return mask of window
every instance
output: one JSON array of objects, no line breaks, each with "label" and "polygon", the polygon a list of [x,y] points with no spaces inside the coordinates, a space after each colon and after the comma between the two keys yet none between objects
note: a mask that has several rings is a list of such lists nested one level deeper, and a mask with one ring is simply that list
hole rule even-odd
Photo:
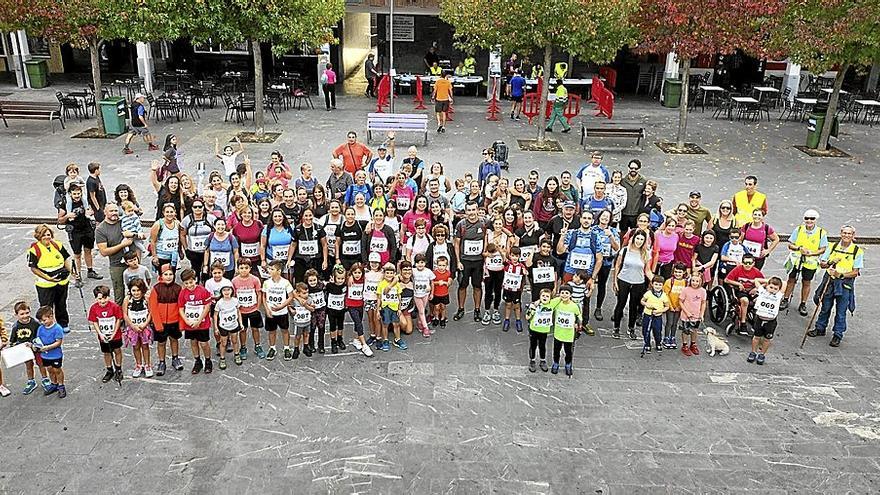
[{"label": "window", "polygon": [[246,54],[250,53],[249,51],[247,42],[240,42],[232,44],[226,44],[214,43],[209,39],[205,44],[194,45],[194,53],[201,53],[224,54]]},{"label": "window", "polygon": [[49,41],[41,37],[27,36],[28,46],[28,50],[33,57],[50,57],[50,52],[49,48],[50,46]]}]

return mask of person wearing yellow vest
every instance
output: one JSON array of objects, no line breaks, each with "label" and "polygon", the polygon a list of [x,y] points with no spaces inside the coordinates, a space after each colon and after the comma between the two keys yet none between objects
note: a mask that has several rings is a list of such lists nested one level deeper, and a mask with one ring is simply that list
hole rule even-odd
[{"label": "person wearing yellow vest", "polygon": [[553,125],[557,120],[562,124],[563,128],[562,132],[566,133],[571,131],[571,127],[564,116],[563,112],[568,100],[568,92],[564,85],[562,79],[557,79],[556,81],[557,87],[555,93],[555,99],[553,103],[552,111],[545,130],[547,132],[553,132]]},{"label": "person wearing yellow vest", "polygon": [[820,258],[819,266],[826,270],[822,283],[817,287],[814,302],[821,307],[814,328],[807,334],[811,337],[824,336],[829,323],[831,311],[835,307],[835,318],[832,329],[833,335],[829,345],[833,347],[839,347],[846,330],[846,317],[847,311],[854,312],[855,308],[854,282],[864,267],[864,250],[854,243],[855,229],[849,225],[844,225],[840,231],[840,241],[832,244]]},{"label": "person wearing yellow vest", "polygon": [[64,333],[69,333],[69,316],[67,308],[68,285],[71,274],[71,256],[64,246],[58,241],[54,240],[54,233],[48,225],[40,224],[35,227],[34,236],[36,240],[28,250],[28,265],[31,271],[35,276],[35,285],[40,306],[53,308],[58,323],[63,329]]},{"label": "person wearing yellow vest", "polygon": [[542,65],[540,64],[535,64],[532,68],[530,76],[531,79],[539,79],[543,77],[543,74],[544,70]]},{"label": "person wearing yellow vest", "polygon": [[475,74],[475,66],[476,62],[474,57],[470,53],[463,61],[464,70],[467,76],[471,76]]},{"label": "person wearing yellow vest", "polygon": [[429,74],[432,76],[441,76],[442,74],[442,69],[437,62],[433,62],[435,63],[430,67],[429,68]]},{"label": "person wearing yellow vest", "polygon": [[788,279],[780,309],[785,311],[789,306],[799,274],[802,280],[800,303],[798,307],[798,313],[802,316],[807,316],[806,303],[808,299],[812,281],[819,265],[819,257],[824,254],[828,246],[827,234],[825,230],[817,226],[818,212],[813,209],[809,209],[803,214],[804,222],[796,227],[789,238],[788,246],[789,255],[785,263],[785,268],[788,273]]},{"label": "person wearing yellow vest", "polygon": [[745,178],[745,188],[734,195],[733,200],[733,212],[738,225],[744,225],[752,221],[752,214],[755,209],[761,209],[765,215],[768,213],[768,205],[766,195],[756,190],[758,180],[756,176],[750,175]]}]

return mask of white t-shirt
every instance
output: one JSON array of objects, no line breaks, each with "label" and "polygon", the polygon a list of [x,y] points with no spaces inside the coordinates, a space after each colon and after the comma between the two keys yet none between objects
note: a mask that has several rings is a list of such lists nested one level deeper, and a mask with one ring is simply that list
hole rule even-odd
[{"label": "white t-shirt", "polygon": [[779,290],[776,294],[772,294],[761,286],[758,290],[758,295],[755,302],[755,310],[758,317],[764,320],[774,320],[778,315],[780,308],[781,301],[783,297],[783,293]]},{"label": "white t-shirt", "polygon": [[381,180],[383,184],[387,183],[388,179],[394,172],[393,157],[387,153],[384,159],[378,157],[374,158],[370,164],[370,170],[374,172]]},{"label": "white t-shirt", "polygon": [[[270,308],[281,304],[288,299],[289,295],[293,292],[293,287],[287,279],[283,278],[276,282],[270,278],[263,282],[262,291]],[[286,306],[279,310],[270,312],[272,316],[282,316],[288,313],[288,309]]]},{"label": "white t-shirt", "polygon": [[211,293],[215,300],[221,298],[221,289],[224,287],[233,287],[231,281],[225,278],[221,278],[219,282],[214,280],[213,276],[212,278],[206,281],[204,285],[206,289]]},{"label": "white t-shirt", "polygon": [[222,298],[215,303],[215,310],[217,317],[218,326],[224,330],[230,331],[238,329],[238,317],[240,305],[236,297],[228,300]]},{"label": "white t-shirt", "polygon": [[414,297],[425,297],[429,295],[432,282],[436,277],[434,273],[426,268],[422,270],[414,269],[413,272],[413,277]]}]

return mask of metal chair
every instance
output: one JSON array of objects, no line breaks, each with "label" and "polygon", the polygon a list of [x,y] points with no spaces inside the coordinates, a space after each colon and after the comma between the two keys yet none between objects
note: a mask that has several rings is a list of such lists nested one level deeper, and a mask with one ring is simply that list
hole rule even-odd
[{"label": "metal chair", "polygon": [[65,119],[69,117],[71,110],[76,117],[78,120],[82,120],[83,105],[75,98],[65,96],[59,91],[55,93],[57,99],[61,105]]}]

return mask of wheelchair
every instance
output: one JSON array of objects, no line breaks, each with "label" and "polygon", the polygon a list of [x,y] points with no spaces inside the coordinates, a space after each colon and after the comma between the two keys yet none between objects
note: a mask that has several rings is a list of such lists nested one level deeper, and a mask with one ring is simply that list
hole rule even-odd
[{"label": "wheelchair", "polygon": [[[725,321],[729,321],[725,328],[726,334],[730,335],[736,331],[739,320],[739,301],[734,291],[733,287],[723,283],[712,288],[709,293],[708,297],[709,317],[712,322],[717,325],[722,325]],[[750,298],[749,306],[747,310],[746,321],[747,328],[751,328],[753,322],[755,317],[754,298]]]}]

